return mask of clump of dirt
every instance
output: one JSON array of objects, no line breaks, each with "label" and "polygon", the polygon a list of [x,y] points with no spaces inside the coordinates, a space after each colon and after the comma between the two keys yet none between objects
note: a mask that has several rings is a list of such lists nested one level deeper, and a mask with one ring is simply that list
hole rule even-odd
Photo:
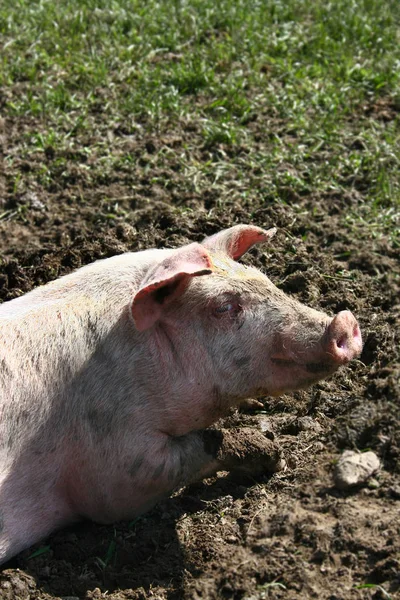
[{"label": "clump of dirt", "polygon": [[[184,176],[173,163],[156,174],[171,185],[158,187],[143,175],[134,194],[126,194],[130,174],[122,170],[90,189],[84,168],[67,166],[64,185],[17,196],[8,189],[3,211],[19,212],[17,216],[0,224],[0,298],[6,301],[94,260],[149,247],[174,246],[196,240],[237,222],[251,222],[264,227],[276,225],[282,229],[270,245],[253,250],[243,260],[262,269],[286,292],[331,314],[350,308],[360,320],[365,343],[362,358],[310,390],[278,398],[266,398],[253,414],[238,411],[224,423],[227,428],[259,427],[285,457],[286,468],[271,475],[232,477],[226,472],[186,488],[134,521],[110,526],[82,523],[61,531],[12,559],[2,570],[0,581],[1,597],[7,600],[54,600],[61,597],[116,600],[172,599],[251,599],[267,598],[336,600],[384,597],[381,587],[394,598],[400,589],[400,503],[399,328],[399,250],[384,239],[370,241],[367,230],[354,239],[340,218],[355,198],[297,197],[283,205],[263,199],[251,206],[233,199],[220,207],[212,189],[179,196]],[[367,486],[345,492],[334,489],[332,475],[334,462],[345,448],[376,451],[384,468]],[[160,144],[179,149],[189,132],[184,130],[165,140],[144,136],[132,150],[146,162]],[[383,120],[390,107],[377,105],[372,108]],[[33,156],[24,167],[27,174],[36,168],[36,160]],[[125,212],[122,217],[114,210],[117,200]],[[29,125],[11,122],[9,131]],[[49,148],[44,158],[51,163],[55,157]],[[367,583],[372,587],[356,589]]]}]

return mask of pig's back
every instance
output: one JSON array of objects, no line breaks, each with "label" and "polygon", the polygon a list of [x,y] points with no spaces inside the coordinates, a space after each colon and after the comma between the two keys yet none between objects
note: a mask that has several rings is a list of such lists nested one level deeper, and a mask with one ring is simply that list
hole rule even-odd
[{"label": "pig's back", "polygon": [[0,327],[7,319],[17,319],[41,310],[45,310],[57,306],[62,307],[65,303],[72,302],[76,303],[84,299],[91,298],[94,303],[100,303],[106,298],[115,305],[121,301],[128,301],[139,285],[144,273],[156,262],[160,254],[169,254],[171,250],[161,250],[153,249],[134,253],[126,253],[109,258],[99,260],[42,286],[38,287],[24,295],[0,305]]}]

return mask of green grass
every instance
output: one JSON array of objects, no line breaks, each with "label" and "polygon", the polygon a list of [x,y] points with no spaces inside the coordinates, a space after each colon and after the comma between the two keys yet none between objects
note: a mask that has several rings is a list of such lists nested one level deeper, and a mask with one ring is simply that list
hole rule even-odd
[{"label": "green grass", "polygon": [[[178,128],[192,131],[178,149],[158,148],[138,166],[145,172],[173,166],[182,176],[176,184],[176,192],[201,193],[211,188],[220,194],[219,205],[238,199],[251,210],[252,200],[262,197],[265,202],[296,204],[296,198],[351,194],[357,199],[342,220],[356,236],[362,230],[375,237],[387,236],[395,246],[399,244],[400,182],[399,172],[400,48],[400,6],[397,0],[269,0],[187,0],[96,0],[3,0],[0,9],[0,86],[3,117],[27,122],[17,151],[25,159],[42,154],[43,162],[27,175],[14,166],[15,152],[6,156],[9,185],[19,191],[36,182],[45,190],[68,185],[68,165],[72,161],[84,171],[86,185],[106,185],[119,173],[134,172],[140,159],[125,148],[128,136],[151,135],[160,137]],[[154,182],[168,190],[168,176]],[[49,149],[57,156],[51,162],[44,159]],[[119,128],[118,137],[107,134]]]}]

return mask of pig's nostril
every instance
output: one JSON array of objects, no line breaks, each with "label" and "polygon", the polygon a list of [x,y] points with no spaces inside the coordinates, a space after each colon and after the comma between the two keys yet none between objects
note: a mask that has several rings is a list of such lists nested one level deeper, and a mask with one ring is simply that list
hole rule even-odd
[{"label": "pig's nostril", "polygon": [[346,337],[341,337],[336,343],[338,348],[341,349],[345,349],[346,347]]}]

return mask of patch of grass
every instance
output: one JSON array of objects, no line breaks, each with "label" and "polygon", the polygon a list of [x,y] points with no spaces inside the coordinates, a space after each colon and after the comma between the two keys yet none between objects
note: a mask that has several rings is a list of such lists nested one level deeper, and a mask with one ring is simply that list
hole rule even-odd
[{"label": "patch of grass", "polygon": [[391,600],[391,596],[382,586],[375,584],[361,584],[356,586],[355,585],[355,589],[363,590],[365,589],[369,590],[378,591],[380,592],[382,597],[388,599],[386,600]]},{"label": "patch of grass", "polygon": [[266,583],[258,587],[257,591],[253,594],[245,597],[245,600],[264,600],[271,596],[270,595],[269,592],[278,589],[283,590],[287,589],[285,585],[279,582],[273,581],[275,582]]},{"label": "patch of grass", "polygon": [[[3,0],[0,9],[0,82],[4,117],[19,120],[30,134],[6,158],[7,168],[17,182],[20,168],[13,159],[13,152],[29,158],[41,151],[44,163],[29,175],[31,182],[49,190],[73,180],[67,173],[73,163],[88,171],[81,179],[88,185],[109,185],[116,167],[131,175],[132,189],[140,193],[136,182],[153,167],[166,170],[177,165],[189,177],[175,182],[176,193],[205,193],[212,190],[220,196],[219,205],[240,200],[250,213],[253,200],[261,197],[266,202],[287,203],[295,207],[297,198],[324,198],[335,193],[338,197],[350,194],[355,199],[340,221],[358,236],[386,237],[398,246],[400,203],[399,160],[400,59],[399,30],[400,10],[397,0],[340,0],[333,2],[295,0],[263,2],[256,0],[192,0],[186,3],[136,0],[66,0],[62,4],[44,0]],[[177,129],[186,132],[180,146],[149,160],[127,150],[130,140],[172,132]],[[89,167],[82,166],[81,149],[93,156]]]},{"label": "patch of grass", "polygon": [[46,546],[42,546],[39,548],[28,557],[28,560],[32,559],[47,553],[49,552],[51,548],[50,545],[44,545]]}]

